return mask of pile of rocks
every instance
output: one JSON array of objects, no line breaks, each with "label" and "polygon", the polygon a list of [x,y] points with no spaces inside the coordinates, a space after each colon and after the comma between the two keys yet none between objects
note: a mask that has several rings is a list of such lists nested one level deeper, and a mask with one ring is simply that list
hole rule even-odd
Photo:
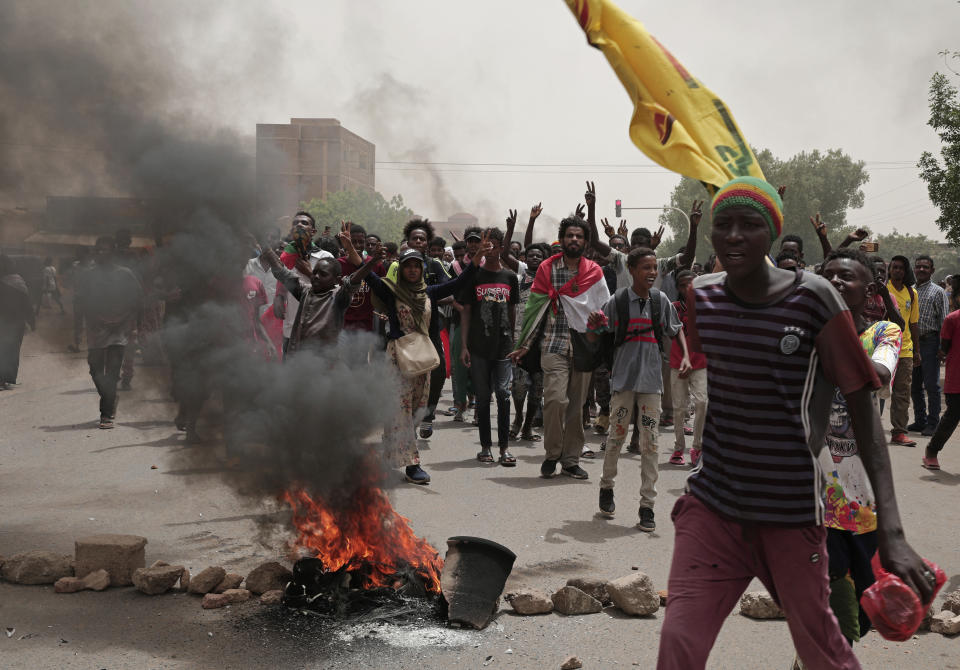
[{"label": "pile of rocks", "polygon": [[562,588],[551,594],[534,589],[522,589],[506,594],[505,598],[515,612],[522,615],[546,614],[553,611],[566,615],[580,615],[601,612],[605,606],[614,606],[626,614],[634,616],[648,616],[654,614],[662,604],[666,604],[666,593],[656,590],[650,577],[642,572],[635,572],[617,579],[607,580],[592,578],[570,578]]},{"label": "pile of rocks", "polygon": [[214,609],[250,600],[253,595],[259,595],[263,604],[278,604],[282,597],[283,589],[292,577],[291,571],[277,562],[268,562],[257,567],[246,576],[235,573],[229,573],[222,567],[213,566],[205,569],[190,579],[186,590],[190,593],[203,596],[201,606],[205,609]]},{"label": "pile of rocks", "polygon": [[960,633],[960,589],[957,589],[946,596],[940,612],[931,617],[929,627],[932,632],[950,636]]},{"label": "pile of rocks", "polygon": [[262,604],[280,604],[284,587],[292,577],[291,570],[276,562],[263,563],[246,576],[228,572],[222,567],[209,567],[193,576],[185,566],[156,561],[149,567],[145,567],[146,538],[134,535],[102,534],[76,539],[74,556],[45,551],[28,551],[6,558],[0,556],[0,575],[8,582],[31,585],[53,584],[56,593],[73,593],[85,590],[103,591],[110,586],[121,587],[130,586],[147,595],[160,595],[177,588],[178,592],[202,595],[201,606],[207,610],[250,600],[253,595],[259,595]]}]

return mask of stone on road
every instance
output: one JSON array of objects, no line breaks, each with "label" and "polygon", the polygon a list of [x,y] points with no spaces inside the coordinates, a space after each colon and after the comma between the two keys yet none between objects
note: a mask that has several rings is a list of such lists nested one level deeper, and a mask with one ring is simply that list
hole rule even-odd
[{"label": "stone on road", "polygon": [[136,535],[114,534],[99,534],[76,539],[75,546],[76,575],[81,578],[94,571],[104,569],[109,573],[112,586],[124,586],[131,585],[134,570],[145,567],[145,547],[148,539]]},{"label": "stone on road", "polygon": [[211,566],[192,576],[188,590],[189,593],[202,595],[210,592],[222,581],[226,574],[225,568],[215,566]]},{"label": "stone on road", "polygon": [[506,596],[507,601],[511,606],[513,610],[522,615],[534,615],[552,612],[554,606],[550,595],[544,592],[533,589],[520,589]]},{"label": "stone on road", "polygon": [[268,562],[258,566],[247,575],[244,586],[254,594],[262,594],[272,590],[283,589],[292,578],[292,573],[289,569],[277,562]]},{"label": "stone on road", "polygon": [[555,611],[567,615],[576,615],[594,613],[602,611],[602,603],[593,597],[574,587],[570,586],[564,586],[552,595],[551,597]]},{"label": "stone on road", "polygon": [[71,556],[48,551],[36,550],[15,554],[6,559],[2,568],[2,575],[5,580],[13,583],[31,585],[52,584],[62,577],[74,576]]},{"label": "stone on road", "polygon": [[159,595],[167,592],[176,584],[184,570],[183,566],[164,566],[137,569],[132,576],[133,583],[137,590],[148,595]]},{"label": "stone on road", "polygon": [[609,581],[607,588],[613,604],[626,614],[634,616],[644,616],[654,614],[660,607],[660,595],[654,587],[651,577],[642,572],[637,572]]}]

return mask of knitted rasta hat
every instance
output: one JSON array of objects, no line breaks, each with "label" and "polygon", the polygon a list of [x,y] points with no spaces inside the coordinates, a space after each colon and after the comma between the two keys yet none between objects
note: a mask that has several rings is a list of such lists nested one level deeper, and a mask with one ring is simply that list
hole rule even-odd
[{"label": "knitted rasta hat", "polygon": [[783,226],[782,201],[775,188],[764,180],[754,177],[747,176],[733,179],[718,190],[714,197],[711,208],[711,212],[714,217],[720,212],[727,208],[734,206],[744,206],[752,208],[760,213],[766,221],[770,229],[772,242],[780,235]]}]

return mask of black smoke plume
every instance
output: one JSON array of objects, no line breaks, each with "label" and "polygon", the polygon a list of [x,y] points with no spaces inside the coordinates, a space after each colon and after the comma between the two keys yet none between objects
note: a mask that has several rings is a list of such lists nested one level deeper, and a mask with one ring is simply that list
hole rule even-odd
[{"label": "black smoke plume", "polygon": [[[231,63],[215,91],[198,84],[192,70],[178,61],[184,44],[201,40],[217,9],[207,3],[33,0],[26,2],[0,2],[0,199],[40,202],[47,195],[134,196],[158,203],[155,220],[149,222],[158,239],[165,239],[144,271],[146,281],[180,297],[170,301],[163,339],[171,365],[194,397],[212,408],[222,396],[224,422],[242,446],[231,451],[229,477],[242,491],[255,495],[275,495],[294,485],[328,496],[364,479],[378,478],[381,461],[364,445],[392,416],[397,406],[396,388],[380,353],[370,365],[346,366],[339,349],[323,357],[303,353],[282,366],[250,353],[240,312],[242,268],[253,252],[246,231],[263,226],[256,218],[253,140],[217,124],[215,102],[228,87],[246,87],[249,96],[274,73],[260,62],[263,49],[282,49],[282,23],[267,10],[236,2],[228,6],[234,14],[248,13],[232,43],[238,47],[221,55]],[[219,430],[208,426],[210,442],[176,452],[180,467],[207,466],[224,461]],[[282,55],[272,54],[270,64],[282,63]],[[369,340],[352,344],[365,349]],[[123,400],[118,419],[123,424]]]}]

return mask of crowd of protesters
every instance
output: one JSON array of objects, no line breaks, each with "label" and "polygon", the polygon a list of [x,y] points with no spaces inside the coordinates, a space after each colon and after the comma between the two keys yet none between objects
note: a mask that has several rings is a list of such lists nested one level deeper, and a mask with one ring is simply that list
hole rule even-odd
[{"label": "crowd of protesters", "polygon": [[[889,403],[892,445],[916,447],[910,433],[931,437],[920,464],[936,471],[939,453],[960,421],[960,347],[950,346],[959,326],[960,276],[936,285],[931,256],[881,258],[859,229],[833,249],[819,215],[810,218],[825,254],[822,262],[808,265],[800,236],[782,235],[782,192],[754,178],[740,178],[720,189],[711,203],[713,255],[703,264],[695,262],[702,203],[692,203],[684,244],[668,254],[659,246],[663,231],[633,230],[596,220],[596,188],[588,182],[584,205],[560,222],[552,245],[532,241],[542,205],[532,206],[522,242],[513,239],[518,214],[511,209],[505,227],[471,227],[449,245],[426,219],[410,220],[396,244],[347,221],[336,235],[319,233],[310,213],[297,212],[281,240],[249,238],[250,255],[235,286],[222,287],[224,295],[241,296],[244,337],[261,356],[287,366],[302,353],[344,346],[361,332],[378,344],[401,386],[395,420],[383,430],[387,452],[414,485],[431,481],[418,452],[418,439],[429,440],[441,419],[477,425],[480,463],[514,467],[511,441],[543,442],[541,477],[589,478],[580,461],[595,456],[584,436],[588,427],[604,437],[599,514],[615,516],[614,485],[622,447],[640,455],[639,530],[654,531],[661,428],[674,429],[669,464],[692,467],[686,491],[673,509],[676,542],[661,642],[661,667],[701,668],[726,615],[754,575],[760,578],[787,611],[800,658],[816,667],[858,667],[849,647],[871,625],[855,602],[873,579],[869,562],[878,545],[887,547],[887,564],[923,596],[930,592],[929,574],[903,539],[879,415]],[[198,364],[198,348],[216,343],[159,335],[164,322],[176,324],[178,312],[207,298],[193,287],[177,284],[129,253],[129,235],[98,238],[92,258],[73,267],[74,352],[80,349],[84,329],[91,377],[100,395],[100,428],[113,428],[120,390],[132,385],[135,342],[145,356],[156,345],[172,367],[177,427],[198,442],[197,420],[211,390]],[[15,384],[21,339],[37,314],[6,256],[0,259],[0,384]],[[47,258],[41,292],[62,307],[58,274]],[[374,365],[363,348],[352,347],[350,365]],[[454,402],[446,411],[438,406],[448,377]],[[945,359],[946,411],[941,410],[940,372]],[[809,558],[826,554],[827,566]],[[496,403],[495,435],[490,405]]]}]

